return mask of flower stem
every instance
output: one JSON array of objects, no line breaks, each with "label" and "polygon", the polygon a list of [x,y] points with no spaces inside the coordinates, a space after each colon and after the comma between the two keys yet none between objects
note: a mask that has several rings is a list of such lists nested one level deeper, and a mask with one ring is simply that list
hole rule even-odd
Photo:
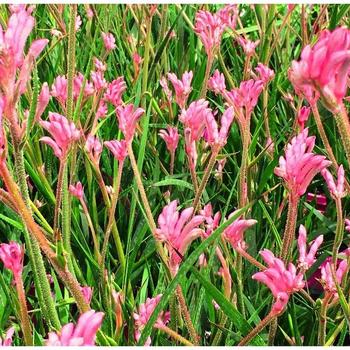
[{"label": "flower stem", "polygon": [[163,326],[158,326],[157,328],[162,331],[166,333],[174,339],[178,341],[184,345],[188,346],[192,346],[195,344],[193,344],[188,340],[180,335],[176,332],[165,325],[161,325]]},{"label": "flower stem", "polygon": [[339,133],[340,133],[341,138],[345,151],[349,166],[350,164],[350,125],[347,113],[345,108],[343,104],[341,104],[338,109],[337,113],[334,114]]},{"label": "flower stem", "polygon": [[266,267],[259,262],[254,258],[246,251],[243,249],[236,249],[237,253],[240,255],[252,264],[256,266],[258,268],[263,271],[266,270]]},{"label": "flower stem", "polygon": [[62,199],[62,194],[63,178],[66,166],[66,161],[67,160],[64,159],[60,160],[59,171],[57,180],[56,191],[56,200],[54,212],[54,219],[53,228],[54,236],[57,240],[59,235],[58,234],[58,223],[59,215]]},{"label": "flower stem", "polygon": [[344,222],[342,210],[342,205],[341,198],[336,197],[338,198],[335,198],[337,217],[337,221],[335,238],[334,240],[332,252],[332,260],[334,265],[336,265],[338,251],[343,240],[344,230]]},{"label": "flower stem", "polygon": [[331,293],[326,293],[326,294],[322,302],[319,318],[318,337],[318,346],[325,346],[326,334],[327,311],[328,305],[328,304],[332,295]]},{"label": "flower stem", "polygon": [[171,152],[170,153],[170,176],[172,176],[174,172],[175,155],[175,152],[173,151]]},{"label": "flower stem", "polygon": [[207,88],[208,82],[210,75],[211,68],[213,63],[213,55],[208,55],[207,63],[206,68],[205,74],[200,95],[200,99],[205,98],[207,93]]}]

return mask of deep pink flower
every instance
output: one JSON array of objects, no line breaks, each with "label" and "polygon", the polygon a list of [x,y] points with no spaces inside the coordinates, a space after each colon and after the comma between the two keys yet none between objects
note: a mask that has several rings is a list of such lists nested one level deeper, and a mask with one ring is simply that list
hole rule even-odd
[{"label": "deep pink flower", "polygon": [[103,31],[102,36],[102,37],[106,51],[108,51],[108,52],[116,48],[115,41],[115,40],[114,36],[110,33],[104,33]]},{"label": "deep pink flower", "polygon": [[96,118],[105,118],[107,115],[108,109],[107,105],[104,100],[100,100],[98,108],[96,114]]},{"label": "deep pink flower", "polygon": [[[321,282],[325,291],[332,294],[336,298],[338,298],[338,295],[335,283],[334,282],[331,271],[331,262],[327,262],[324,266],[321,267]],[[346,271],[348,267],[347,262],[347,260],[342,260],[339,264],[336,271],[335,272],[337,281],[339,284],[341,283]]]},{"label": "deep pink flower", "polygon": [[266,85],[273,79],[275,75],[274,71],[267,66],[261,63],[258,63],[257,67],[255,69],[258,75],[258,80],[259,80],[263,81],[264,85]]},{"label": "deep pink flower", "polygon": [[116,159],[120,162],[124,161],[127,155],[127,142],[124,140],[119,141],[117,140],[113,140],[111,141],[105,141],[104,144],[112,153],[115,159]]},{"label": "deep pink flower", "polygon": [[84,191],[83,187],[80,181],[75,184],[76,185],[71,184],[69,187],[69,192],[75,197],[79,200],[81,200],[83,199]]},{"label": "deep pink flower", "polygon": [[216,212],[214,216],[213,211],[211,203],[206,204],[204,207],[199,213],[201,215],[205,218],[205,227],[206,229],[203,236],[205,238],[209,237],[214,230],[219,226],[219,223],[221,218],[221,214],[220,212]]},{"label": "deep pink flower", "polygon": [[85,147],[85,148],[88,153],[90,158],[97,164],[99,163],[101,152],[102,154],[102,145],[97,136],[89,135],[86,140]]},{"label": "deep pink flower", "polygon": [[271,291],[275,299],[275,301],[272,307],[272,312],[276,315],[280,314],[283,311],[287,304],[291,294],[299,291],[304,287],[303,275],[300,271],[298,274],[296,268],[291,262],[286,269],[284,262],[280,259],[275,257],[271,251],[265,249],[259,253],[268,266],[266,270],[254,274],[252,278],[266,285]]},{"label": "deep pink flower", "polygon": [[47,83],[45,82],[42,86],[41,92],[40,93],[38,97],[38,101],[36,110],[35,119],[38,121],[41,117],[45,110],[49,102],[50,96],[49,88]]},{"label": "deep pink flower", "polygon": [[6,332],[4,339],[3,340],[0,336],[0,347],[4,346],[5,347],[11,346],[12,344],[12,338],[15,331],[15,329],[14,327],[10,327]]},{"label": "deep pink flower", "polygon": [[156,238],[161,241],[166,243],[170,257],[170,264],[175,274],[187,249],[193,240],[203,235],[203,230],[198,226],[206,220],[202,215],[195,215],[192,219],[193,207],[186,208],[180,213],[177,209],[178,202],[175,200],[163,208],[162,212],[158,218],[158,227],[156,233]]},{"label": "deep pink flower", "polygon": [[175,152],[178,145],[179,139],[178,129],[175,127],[168,126],[167,129],[168,130],[160,130],[159,135],[165,142],[168,150],[170,153]]},{"label": "deep pink flower", "polygon": [[[84,80],[84,76],[81,72],[77,72],[79,73],[74,77],[73,84],[73,96],[75,100],[77,100],[79,96],[83,86]],[[94,88],[93,84],[86,80],[83,92],[83,96],[86,97],[91,96],[94,92]]]},{"label": "deep pink flower", "polygon": [[316,261],[315,257],[317,253],[318,248],[319,248],[323,241],[323,235],[318,236],[312,243],[308,252],[307,251],[307,235],[305,227],[302,225],[300,225],[299,230],[298,242],[299,258],[298,263],[299,261],[299,268],[304,271],[308,270]]},{"label": "deep pink flower", "polygon": [[247,57],[252,56],[253,56],[255,52],[256,47],[259,45],[260,41],[261,40],[258,40],[254,42],[245,38],[241,36],[240,35],[237,39],[237,41],[242,48]]},{"label": "deep pink flower", "polygon": [[304,106],[298,111],[297,117],[297,121],[301,131],[302,130],[303,130],[308,119],[312,108]]},{"label": "deep pink flower", "polygon": [[107,89],[104,95],[104,98],[106,101],[111,103],[116,107],[122,104],[122,96],[126,89],[126,84],[123,76],[121,76],[114,80],[109,84],[108,85]]},{"label": "deep pink flower", "polygon": [[57,99],[60,104],[64,107],[67,99],[67,78],[66,80],[65,76],[57,76],[55,79],[53,84],[51,88],[51,95]]},{"label": "deep pink flower", "polygon": [[104,312],[95,312],[95,310],[91,310],[86,312],[80,316],[76,325],[69,323],[62,327],[60,331],[56,333],[54,332],[50,332],[46,341],[46,346],[94,346],[95,342],[96,334],[101,325],[104,316]]},{"label": "deep pink flower", "polygon": [[49,112],[49,121],[40,120],[40,125],[44,128],[50,133],[52,137],[43,137],[39,140],[49,145],[53,149],[55,154],[60,160],[64,159],[67,154],[71,144],[79,139],[81,135],[81,132],[75,126],[73,122],[69,122],[66,117],[56,113]]},{"label": "deep pink flower", "polygon": [[224,75],[221,73],[220,73],[218,69],[216,69],[213,75],[208,81],[208,89],[212,91],[216,94],[222,94],[225,92],[226,88]]},{"label": "deep pink flower", "polygon": [[16,242],[12,241],[8,244],[4,243],[0,244],[0,258],[2,261],[5,267],[6,268],[12,271],[15,276],[18,276],[22,274],[23,266],[24,251],[22,246]]},{"label": "deep pink flower", "polygon": [[127,143],[132,142],[135,132],[137,123],[140,118],[145,111],[141,108],[135,108],[133,104],[127,104],[129,105],[121,106],[117,107],[116,112],[119,124],[119,129],[123,132],[125,139]]},{"label": "deep pink flower", "polygon": [[337,182],[335,182],[333,177],[331,173],[326,169],[322,169],[321,173],[325,180],[327,184],[329,190],[332,196],[336,198],[341,198],[345,197],[346,193],[345,188],[344,190],[345,176],[343,165],[338,166]]},{"label": "deep pink flower", "polygon": [[83,294],[85,300],[87,304],[90,304],[91,302],[93,292],[93,288],[89,286],[83,286],[85,287],[81,287],[81,290]]},{"label": "deep pink flower", "polygon": [[175,100],[181,109],[185,108],[186,103],[189,95],[192,90],[191,83],[193,76],[193,75],[192,71],[188,72],[184,72],[180,81],[174,73],[168,73],[168,78],[171,82],[174,88],[175,92]]},{"label": "deep pink flower", "polygon": [[312,136],[308,137],[308,130],[306,127],[299,135],[295,136],[287,146],[285,156],[281,156],[279,160],[279,167],[275,167],[275,174],[283,178],[289,191],[299,196],[303,195],[306,191],[307,188],[316,174],[331,164],[332,163],[323,156],[312,153],[315,143],[315,137]]},{"label": "deep pink flower", "polygon": [[316,194],[309,192],[308,192],[306,196],[306,201],[310,203],[314,201],[316,202],[316,209],[322,213],[324,213],[326,209],[327,203],[327,199],[325,195],[321,194],[316,195]]}]

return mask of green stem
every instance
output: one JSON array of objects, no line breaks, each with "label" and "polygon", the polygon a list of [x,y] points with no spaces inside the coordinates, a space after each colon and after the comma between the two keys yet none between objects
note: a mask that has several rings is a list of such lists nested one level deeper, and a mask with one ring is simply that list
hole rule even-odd
[{"label": "green stem", "polygon": [[166,333],[174,339],[179,342],[186,346],[191,346],[195,345],[193,344],[185,338],[180,335],[176,332],[171,329],[165,325],[161,325],[163,326],[158,326],[157,328],[162,331]]},{"label": "green stem", "polygon": [[337,113],[334,114],[336,121],[337,125],[345,151],[349,166],[350,164],[350,125],[347,113],[345,108],[343,104],[341,104],[338,109]]},{"label": "green stem", "polygon": [[334,240],[332,252],[332,260],[334,265],[336,266],[337,257],[340,246],[343,240],[344,230],[344,222],[342,210],[342,205],[341,198],[336,197],[338,198],[335,198],[337,217],[337,221],[335,238]]},{"label": "green stem", "polygon": [[146,17],[146,38],[144,56],[143,65],[142,69],[143,69],[142,83],[141,96],[143,97],[142,106],[145,107],[146,103],[146,98],[145,93],[147,90],[148,76],[149,60],[150,56],[151,38],[152,18],[154,17],[147,15],[147,10],[145,15]]},{"label": "green stem", "polygon": [[326,334],[327,311],[328,305],[328,304],[332,295],[333,294],[327,293],[326,294],[322,302],[319,318],[318,338],[318,346],[325,346]]},{"label": "green stem", "polygon": [[211,55],[209,55],[207,61],[205,74],[200,95],[200,99],[206,98],[207,90],[208,81],[210,77],[210,72],[212,67],[213,61],[213,56]]},{"label": "green stem", "polygon": [[66,164],[66,160],[62,159],[60,162],[58,175],[56,189],[56,200],[54,212],[54,219],[53,228],[54,236],[57,241],[58,237],[58,227],[59,215],[62,199],[62,194],[63,178],[65,171]]}]

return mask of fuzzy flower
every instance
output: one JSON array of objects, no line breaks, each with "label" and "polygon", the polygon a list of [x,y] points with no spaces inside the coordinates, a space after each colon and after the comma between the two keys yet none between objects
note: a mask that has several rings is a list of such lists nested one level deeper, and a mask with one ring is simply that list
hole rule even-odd
[{"label": "fuzzy flower", "polygon": [[69,122],[66,117],[56,113],[49,112],[49,121],[44,121],[40,120],[40,125],[44,128],[50,133],[52,137],[43,137],[39,140],[49,145],[53,150],[55,155],[61,160],[65,158],[72,143],[80,138],[81,133],[75,126],[73,122]]},{"label": "fuzzy flower", "polygon": [[115,41],[115,40],[114,36],[110,33],[104,33],[103,31],[102,36],[102,37],[106,51],[108,52],[116,48]]},{"label": "fuzzy flower", "polygon": [[255,50],[258,45],[259,45],[260,41],[261,40],[258,40],[254,42],[245,38],[241,36],[237,38],[237,41],[242,48],[247,57],[252,56],[255,54]]},{"label": "fuzzy flower", "polygon": [[95,310],[91,310],[86,312],[80,316],[76,325],[69,323],[62,327],[60,331],[56,333],[54,332],[50,332],[46,341],[46,346],[94,346],[95,344],[96,334],[101,325],[104,316],[104,312],[95,312]]},{"label": "fuzzy flower", "polygon": [[199,213],[201,215],[205,218],[205,226],[206,230],[203,237],[206,238],[210,236],[211,234],[219,225],[221,214],[220,212],[216,212],[214,216],[213,211],[211,203],[206,204],[204,207]]},{"label": "fuzzy flower", "polygon": [[168,126],[167,129],[167,130],[162,129],[161,131],[160,129],[159,136],[165,141],[167,149],[171,153],[175,153],[176,150],[178,145],[179,139],[178,129],[176,127],[172,127]]},{"label": "fuzzy flower", "polygon": [[64,107],[67,99],[67,79],[63,76],[57,76],[55,79],[53,84],[51,88],[51,95],[56,98],[59,103]]},{"label": "fuzzy flower", "polygon": [[193,75],[192,71],[188,72],[184,72],[180,81],[176,76],[174,73],[168,73],[168,78],[172,84],[174,88],[175,92],[175,100],[181,109],[185,108],[186,103],[189,95],[192,90],[191,83],[193,76]]},{"label": "fuzzy flower", "polygon": [[90,159],[94,161],[97,165],[99,162],[100,156],[102,152],[102,145],[97,136],[89,135],[86,140],[85,146],[85,150],[88,152]]},{"label": "fuzzy flower", "polygon": [[[148,322],[154,310],[158,304],[162,296],[162,293],[153,298],[147,298],[145,302],[139,306],[138,310],[133,315],[135,322],[135,340],[138,341],[141,335],[141,332],[145,326]],[[170,312],[166,312],[162,311],[159,315],[154,325],[155,328],[161,328],[169,322],[170,318]],[[144,345],[148,346],[151,345],[151,338],[149,337]]]},{"label": "fuzzy flower", "polygon": [[276,315],[280,314],[286,306],[289,300],[289,296],[293,293],[300,291],[304,286],[303,275],[301,272],[297,273],[296,267],[290,262],[287,269],[284,263],[281,259],[275,257],[271,251],[265,249],[259,253],[268,266],[266,270],[257,273],[252,276],[252,278],[266,285],[271,291],[275,299],[275,301],[272,307],[272,312]]},{"label": "fuzzy flower", "polygon": [[93,83],[94,87],[94,89],[98,91],[106,88],[108,84],[104,77],[104,75],[102,71],[98,71],[94,72],[95,71],[91,72],[91,79]]},{"label": "fuzzy flower", "polygon": [[114,80],[109,84],[108,85],[106,93],[104,95],[104,99],[112,104],[116,107],[122,104],[122,96],[126,89],[126,84],[123,76],[121,76]]},{"label": "fuzzy flower", "polygon": [[45,82],[42,86],[42,88],[40,93],[38,97],[38,101],[35,115],[35,119],[38,121],[41,117],[45,110],[49,102],[50,96],[49,88],[47,83]]},{"label": "fuzzy flower", "polygon": [[117,140],[114,140],[110,141],[105,141],[104,144],[112,153],[115,159],[116,159],[120,162],[123,162],[125,159],[127,155],[127,142],[124,140],[119,141]]},{"label": "fuzzy flower", "polygon": [[255,69],[258,75],[258,80],[264,81],[263,82],[265,86],[273,79],[275,75],[274,71],[267,66],[261,63],[259,63]]},{"label": "fuzzy flower", "polygon": [[216,94],[222,94],[225,92],[226,88],[224,75],[221,73],[220,73],[218,69],[216,69],[213,75],[208,81],[208,89],[212,91]]},{"label": "fuzzy flower", "polygon": [[108,109],[107,105],[104,100],[100,100],[98,108],[96,114],[96,118],[101,119],[106,117],[107,115]]},{"label": "fuzzy flower", "polygon": [[343,165],[339,165],[338,170],[337,182],[336,184],[332,175],[327,169],[322,169],[321,173],[325,180],[327,184],[329,190],[332,196],[336,198],[341,198],[345,197],[346,193],[345,188],[344,190],[345,176]]},{"label": "fuzzy flower", "polygon": [[83,187],[80,181],[75,184],[76,185],[71,184],[69,187],[69,192],[75,197],[79,200],[81,200],[83,199],[84,191]]},{"label": "fuzzy flower", "polygon": [[[338,294],[337,291],[336,286],[333,279],[331,269],[331,262],[327,262],[324,266],[321,267],[321,283],[323,286],[325,291],[332,294],[336,298],[338,298]],[[337,281],[339,284],[341,283],[346,271],[348,267],[347,262],[347,260],[342,260],[338,266],[336,271],[335,272]]]},{"label": "fuzzy flower", "polygon": [[162,212],[158,218],[158,227],[156,233],[156,237],[158,240],[166,243],[170,257],[170,264],[175,274],[187,249],[193,240],[203,235],[203,230],[198,227],[206,220],[202,215],[195,215],[192,219],[193,207],[186,208],[180,213],[177,209],[178,202],[175,200],[163,208]]},{"label": "fuzzy flower", "polygon": [[172,93],[168,86],[166,78],[164,76],[159,80],[161,81],[159,81],[162,88],[169,102],[173,101],[172,100]]},{"label": "fuzzy flower", "polygon": [[0,336],[0,347],[4,346],[5,347],[11,346],[12,344],[12,338],[15,331],[15,329],[14,327],[10,327],[6,332],[4,339],[3,340]]},{"label": "fuzzy flower", "polygon": [[7,269],[11,270],[14,275],[18,276],[22,274],[23,266],[24,251],[21,245],[16,242],[13,241],[8,244],[4,243],[0,244],[0,258]]},{"label": "fuzzy flower", "polygon": [[93,288],[89,286],[83,286],[85,287],[81,287],[81,290],[85,300],[87,304],[90,304],[91,302],[93,292]]},{"label": "fuzzy flower", "polygon": [[297,117],[297,122],[300,128],[300,130],[303,130],[308,119],[311,111],[310,107],[303,106],[298,112]]},{"label": "fuzzy flower", "polygon": [[119,129],[123,132],[125,139],[127,143],[132,142],[135,132],[137,123],[140,118],[145,111],[141,108],[135,108],[133,104],[127,104],[129,105],[121,106],[117,107],[116,112],[119,124]]},{"label": "fuzzy flower", "polygon": [[298,263],[299,261],[299,266],[301,270],[306,271],[316,262],[316,258],[315,257],[317,253],[318,248],[319,248],[323,241],[323,235],[318,236],[312,243],[310,246],[309,252],[305,251],[307,250],[307,235],[305,227],[302,225],[300,225],[299,230],[298,242],[299,258]]},{"label": "fuzzy flower", "polygon": [[[75,100],[77,100],[79,96],[83,86],[84,80],[84,76],[81,72],[77,72],[79,73],[74,77],[73,84],[73,96]],[[93,84],[86,80],[83,92],[83,96],[86,97],[91,96],[94,92],[94,88]]]},{"label": "fuzzy flower", "polygon": [[279,167],[275,167],[275,174],[283,178],[289,191],[299,196],[303,195],[314,177],[318,173],[327,167],[332,163],[323,156],[312,153],[315,143],[315,137],[308,136],[308,130],[306,127],[299,135],[295,136],[287,146],[285,156],[281,156],[279,160]]}]

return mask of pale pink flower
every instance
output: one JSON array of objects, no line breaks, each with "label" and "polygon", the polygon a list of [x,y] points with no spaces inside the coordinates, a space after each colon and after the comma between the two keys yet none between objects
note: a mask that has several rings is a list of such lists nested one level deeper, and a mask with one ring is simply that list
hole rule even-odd
[{"label": "pale pink flower", "polygon": [[77,198],[78,200],[82,200],[83,198],[84,193],[84,189],[80,181],[75,184],[76,185],[71,184],[69,187],[69,190],[70,194]]},{"label": "pale pink flower", "polygon": [[[73,84],[73,98],[77,100],[79,96],[83,86],[84,82],[84,76],[81,72],[77,72],[79,73],[74,77]],[[86,97],[91,96],[94,92],[94,88],[93,84],[86,80],[83,92],[83,96]]]},{"label": "pale pink flower", "polygon": [[300,130],[303,130],[308,119],[312,108],[304,106],[298,111],[297,118],[297,122],[300,128]]},{"label": "pale pink flower", "polygon": [[180,81],[174,73],[168,73],[168,78],[171,82],[174,88],[175,92],[175,100],[181,109],[185,108],[186,103],[189,95],[192,90],[191,83],[193,76],[193,75],[192,71],[188,72],[184,72]]},{"label": "pale pink flower", "polygon": [[112,104],[116,107],[122,104],[122,96],[126,89],[126,84],[123,76],[121,76],[114,80],[110,83],[108,85],[107,90],[104,95],[104,99]]},{"label": "pale pink flower", "polygon": [[[326,264],[321,267],[321,283],[323,286],[325,291],[332,294],[337,300],[338,296],[336,286],[333,279],[331,269],[331,262],[327,262]],[[347,262],[347,260],[342,260],[339,265],[335,273],[337,281],[339,284],[341,283],[346,271],[348,267]]]},{"label": "pale pink flower", "polygon": [[16,242],[12,241],[8,244],[4,243],[0,244],[0,258],[2,261],[5,267],[6,268],[12,271],[12,272],[15,276],[19,276],[22,274],[23,266],[24,251],[22,246]]},{"label": "pale pink flower", "polygon": [[350,219],[345,219],[345,230],[349,232],[350,232]]},{"label": "pale pink flower", "polygon": [[82,22],[81,18],[78,14],[78,16],[76,16],[75,21],[75,31],[78,31],[80,29]]},{"label": "pale pink flower", "polygon": [[117,140],[114,140],[110,141],[105,141],[104,144],[112,153],[115,159],[116,159],[120,162],[123,162],[125,159],[127,155],[127,142],[124,140],[119,141]]},{"label": "pale pink flower", "polygon": [[178,129],[175,127],[168,126],[166,131],[163,129],[159,131],[159,136],[165,141],[167,148],[170,153],[175,153],[176,149],[178,145],[179,139]]},{"label": "pale pink flower", "polygon": [[101,152],[102,154],[102,145],[97,136],[89,135],[86,140],[85,147],[85,149],[88,153],[90,158],[97,164],[99,163]]},{"label": "pale pink flower", "polygon": [[205,232],[203,232],[203,237],[206,238],[210,236],[211,234],[219,225],[221,217],[221,213],[220,212],[216,212],[214,216],[213,211],[211,203],[206,204],[204,207],[199,213],[201,215],[205,218]]},{"label": "pale pink flower", "polygon": [[168,86],[166,78],[164,76],[160,79],[159,83],[160,82],[161,87],[162,87],[165,94],[169,102],[173,101],[172,100],[172,93]]},{"label": "pale pink flower", "polygon": [[95,90],[98,91],[106,88],[108,84],[104,77],[104,75],[103,71],[96,71],[91,72],[91,79],[93,83],[94,87]]},{"label": "pale pink flower", "polygon": [[184,132],[185,136],[185,151],[188,156],[190,160],[193,164],[190,164],[191,167],[195,167],[195,166],[197,162],[198,155],[196,147],[196,142],[192,137],[192,132],[190,128],[185,128]]},{"label": "pale pink flower", "polygon": [[256,42],[243,38],[245,37],[239,36],[237,39],[237,41],[241,47],[242,47],[245,54],[249,57],[249,56],[253,56],[255,54],[255,50],[258,45],[259,45],[260,41],[261,40],[254,41]]},{"label": "pale pink flower", "polygon": [[221,20],[222,23],[227,27],[233,30],[235,29],[238,15],[238,12],[237,5],[225,5],[224,7],[219,10],[218,10],[217,14]]},{"label": "pale pink flower", "polygon": [[129,104],[124,106],[117,106],[116,112],[119,124],[119,129],[123,132],[125,139],[127,143],[132,142],[135,132],[137,123],[140,118],[145,111],[141,108],[135,108],[133,104]]},{"label": "pale pink flower", "polygon": [[308,270],[316,261],[316,255],[319,248],[323,241],[323,235],[318,236],[312,243],[310,246],[308,253],[307,250],[307,235],[305,227],[301,224],[299,228],[298,244],[299,256],[298,265],[301,270],[304,271]]},{"label": "pale pink flower", "polygon": [[93,288],[89,286],[83,286],[85,287],[81,287],[81,290],[85,300],[87,304],[90,304],[91,302],[93,292]]},{"label": "pale pink flower", "polygon": [[93,59],[95,67],[97,71],[105,72],[107,68],[106,64],[101,61],[95,57],[93,58],[95,59]]},{"label": "pale pink flower", "polygon": [[55,37],[61,37],[63,35],[62,32],[56,29],[51,29],[50,32],[51,35]]},{"label": "pale pink flower", "polygon": [[76,325],[69,323],[62,327],[60,331],[56,333],[54,332],[50,332],[46,341],[46,346],[94,346],[95,344],[96,334],[101,325],[104,316],[104,312],[96,312],[95,310],[91,310],[86,312],[80,316]]},{"label": "pale pink flower", "polygon": [[268,137],[266,141],[266,145],[265,146],[267,153],[270,153],[268,154],[273,155],[274,151],[274,143],[272,139],[270,138],[272,137]]},{"label": "pale pink flower", "polygon": [[204,268],[207,266],[207,261],[206,257],[204,253],[203,253],[199,256],[198,261],[198,263],[199,267]]},{"label": "pale pink flower", "polygon": [[96,114],[96,118],[101,118],[101,119],[106,117],[107,115],[108,109],[107,105],[104,100],[100,100],[98,108]]},{"label": "pale pink flower", "polygon": [[286,306],[289,300],[290,295],[303,289],[305,283],[303,280],[303,275],[300,271],[298,274],[296,268],[291,262],[286,269],[284,262],[280,259],[275,257],[271,251],[265,249],[259,253],[268,266],[266,270],[254,274],[252,278],[266,285],[271,291],[275,299],[275,301],[272,307],[272,313],[276,315],[280,314]]},{"label": "pale pink flower", "polygon": [[327,184],[329,190],[332,196],[336,198],[341,198],[345,197],[346,193],[345,188],[344,190],[345,176],[343,165],[338,166],[337,178],[337,182],[335,182],[333,177],[331,173],[326,169],[321,170],[321,174],[324,178]]},{"label": "pale pink flower", "polygon": [[223,74],[218,71],[220,70],[216,69],[213,75],[208,81],[208,89],[212,91],[216,94],[223,94],[226,90],[225,79]]},{"label": "pale pink flower", "polygon": [[104,33],[103,31],[102,36],[102,37],[106,51],[108,52],[116,48],[115,41],[115,40],[114,36],[110,33]]},{"label": "pale pink flower", "polygon": [[41,117],[45,110],[49,102],[50,96],[49,88],[47,83],[45,82],[42,86],[42,88],[40,93],[38,97],[38,101],[35,115],[35,119],[38,121]]},{"label": "pale pink flower", "polygon": [[85,4],[85,8],[86,14],[88,18],[89,19],[91,20],[94,16],[94,15],[93,11],[89,5],[90,4]]},{"label": "pale pink flower", "polygon": [[15,329],[14,327],[10,327],[6,332],[4,339],[3,340],[0,336],[0,347],[4,346],[5,347],[11,346],[12,344],[12,338],[15,331]]},{"label": "pale pink flower", "polygon": [[186,208],[180,213],[177,209],[178,202],[175,200],[163,208],[162,212],[158,218],[158,227],[156,233],[156,237],[158,240],[166,243],[170,257],[170,266],[175,274],[188,248],[193,240],[203,235],[203,230],[198,226],[205,221],[205,217],[201,215],[196,215],[192,218],[193,211],[193,207]]},{"label": "pale pink flower", "polygon": [[292,193],[299,196],[303,195],[314,177],[318,173],[331,164],[332,163],[323,156],[312,153],[315,143],[315,137],[311,136],[308,136],[308,130],[306,127],[299,135],[295,136],[287,146],[284,158],[282,155],[279,160],[279,167],[275,167],[275,174],[283,178],[288,189]]},{"label": "pale pink flower", "polygon": [[71,144],[75,141],[79,140],[81,133],[75,126],[73,122],[69,122],[66,117],[56,113],[49,112],[49,121],[40,120],[40,125],[44,128],[50,133],[52,137],[43,137],[39,140],[49,145],[53,150],[55,155],[61,160],[65,158],[69,150]]},{"label": "pale pink flower", "polygon": [[273,79],[275,75],[274,71],[267,66],[261,63],[258,63],[257,67],[255,69],[258,75],[258,80],[264,81],[263,82],[265,86]]},{"label": "pale pink flower", "polygon": [[53,84],[51,88],[51,95],[56,98],[61,105],[64,106],[67,99],[67,78],[66,80],[65,76],[57,76],[55,79]]},{"label": "pale pink flower", "polygon": [[221,159],[217,159],[217,166],[215,171],[215,175],[214,176],[218,179],[216,180],[222,181],[223,174],[223,170],[225,165],[227,161],[226,157]]}]

